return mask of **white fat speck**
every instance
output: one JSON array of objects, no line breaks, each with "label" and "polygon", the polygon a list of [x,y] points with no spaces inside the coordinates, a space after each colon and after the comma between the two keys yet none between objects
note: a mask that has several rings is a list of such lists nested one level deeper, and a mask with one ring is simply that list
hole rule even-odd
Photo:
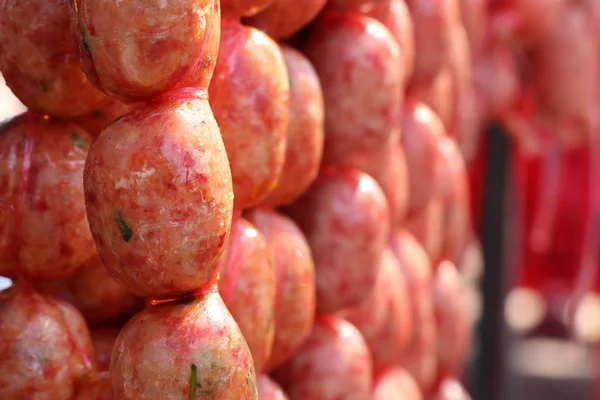
[{"label": "white fat speck", "polygon": [[125,178],[121,178],[115,182],[115,189],[128,188],[129,186],[129,180]]},{"label": "white fat speck", "polygon": [[145,169],[139,172],[135,172],[133,175],[138,179],[145,179],[153,175],[156,171],[154,168],[147,168],[149,169]]},{"label": "white fat speck", "polygon": [[120,179],[115,182],[115,189],[127,188],[131,185],[132,181],[141,181],[145,180],[153,175],[157,171],[153,168],[148,168],[142,170],[138,172],[131,172],[131,180],[125,177],[121,177]]}]

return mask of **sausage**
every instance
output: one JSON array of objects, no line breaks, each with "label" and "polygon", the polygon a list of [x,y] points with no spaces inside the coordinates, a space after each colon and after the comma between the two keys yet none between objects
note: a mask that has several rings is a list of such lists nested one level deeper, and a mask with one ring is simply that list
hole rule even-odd
[{"label": "sausage", "polygon": [[450,123],[448,126],[451,136],[455,138],[461,152],[466,160],[470,161],[476,156],[479,142],[479,135],[480,113],[475,95],[472,63],[472,52],[466,29],[459,24],[453,27],[451,35],[451,46],[450,69],[452,77],[452,98],[453,108]]},{"label": "sausage", "polygon": [[117,338],[113,352],[110,369],[113,388],[117,399],[134,399],[155,398],[158,392],[164,399],[187,398],[214,400],[226,399],[257,400],[256,376],[249,349],[237,325],[213,286],[210,292],[197,297],[148,307],[127,323]]},{"label": "sausage", "polygon": [[484,46],[489,30],[490,24],[488,11],[490,0],[459,0],[460,13],[462,22],[466,31],[470,46],[474,54],[478,54]]},{"label": "sausage", "polygon": [[243,218],[239,218],[233,223],[232,230],[223,263],[221,267],[218,284],[219,290],[225,304],[239,326],[251,352],[256,371],[261,372],[270,356],[273,344],[275,329],[274,320],[276,288],[276,279],[273,260],[265,238],[254,226]]},{"label": "sausage", "polygon": [[236,209],[246,209],[256,205],[277,185],[285,161],[286,145],[286,131],[288,122],[289,84],[288,76],[283,56],[277,44],[262,32],[250,27],[244,27],[237,21],[225,19],[223,23],[222,38],[215,74],[209,89],[210,103],[223,137],[232,173]]},{"label": "sausage", "polygon": [[0,68],[9,87],[26,107],[40,113],[46,113],[62,117],[72,117],[88,113],[108,101],[108,97],[90,83],[82,70],[71,35],[70,26],[70,9],[68,1],[56,0],[44,0],[22,1],[10,0],[0,3]]},{"label": "sausage", "polygon": [[152,0],[141,3],[134,1],[117,1],[73,0],[72,5],[72,31],[77,44],[77,50],[86,74],[93,84],[119,100],[126,102],[142,101],[172,89],[194,86],[207,88],[213,74],[219,48],[220,30],[220,3],[216,0]]},{"label": "sausage", "polygon": [[430,260],[438,261],[441,259],[446,238],[445,231],[445,204],[443,198],[437,193],[429,202],[426,207],[422,212],[407,219],[404,226],[406,230],[412,234],[424,248]]},{"label": "sausage", "polygon": [[230,17],[249,16],[254,15],[272,4],[278,0],[221,0],[221,5],[223,9],[223,13]]},{"label": "sausage", "polygon": [[360,151],[373,151],[383,146],[396,130],[400,117],[404,74],[400,66],[402,62],[399,46],[394,38],[384,25],[374,19],[359,14],[331,12],[324,13],[316,22],[314,31],[305,46],[304,50],[316,69],[323,87],[325,110],[325,146],[324,161],[328,164],[340,163],[353,154]]},{"label": "sausage", "polygon": [[84,185],[88,220],[99,254],[114,279],[136,295],[161,298],[175,296],[207,286],[216,281],[219,264],[225,249],[230,229],[233,201],[231,176],[225,148],[208,102],[201,92],[184,90],[164,95],[127,115],[104,130],[91,147],[84,171]]},{"label": "sausage", "polygon": [[454,90],[455,84],[452,69],[450,63],[441,69],[432,79],[423,85],[410,87],[407,97],[413,102],[419,103],[423,103],[429,107],[443,123],[444,128],[451,129],[456,106],[454,95]]},{"label": "sausage", "polygon": [[[441,161],[440,175],[438,179],[441,195],[443,199],[443,222],[442,257],[456,262],[469,241],[471,232],[469,185],[465,163],[455,141],[447,137],[441,139],[438,145]],[[435,257],[431,259],[438,261]]]},{"label": "sausage", "polygon": [[361,154],[357,154],[353,157],[347,158],[343,165],[360,170],[370,175],[379,184],[385,195],[390,213],[390,224],[393,226],[403,223],[408,213],[410,195],[409,190],[409,183],[408,168],[404,151],[399,142],[399,135],[393,135],[384,146],[376,151]]},{"label": "sausage", "polygon": [[396,39],[399,45],[401,51],[401,55],[404,62],[404,82],[410,82],[412,77],[415,66],[415,35],[412,17],[408,8],[404,0],[390,0],[387,11],[380,20],[388,29]]},{"label": "sausage", "polygon": [[11,120],[0,126],[0,275],[12,277],[19,275],[33,281],[66,278],[73,274],[96,253],[86,217],[82,180],[84,165],[92,138],[79,127],[57,119],[37,117],[31,114],[25,114]]},{"label": "sausage", "polygon": [[28,285],[18,283],[10,288],[0,292],[0,356],[0,397],[4,399],[28,399],[85,400],[90,398],[84,393],[96,377],[96,364],[93,345],[83,318],[74,307],[59,299],[38,293]]},{"label": "sausage", "polygon": [[413,335],[413,321],[411,300],[408,290],[406,279],[392,250],[388,247],[382,254],[379,272],[375,286],[369,297],[358,306],[341,311],[338,315],[347,320],[360,330],[372,352],[374,373],[376,374],[394,366],[401,365],[403,355],[406,350]]},{"label": "sausage", "polygon": [[409,193],[409,215],[413,216],[419,214],[426,208],[436,189],[436,179],[440,165],[437,144],[440,138],[445,135],[444,125],[433,111],[422,103],[407,102],[403,111],[401,143],[405,153],[408,171]]},{"label": "sausage", "polygon": [[315,315],[315,279],[314,264],[309,246],[303,234],[290,218],[266,209],[257,209],[250,212],[246,216],[266,238],[276,270],[275,330],[275,337],[271,355],[265,370],[270,371],[291,357],[309,334]]},{"label": "sausage", "polygon": [[97,324],[121,316],[131,315],[142,307],[143,303],[141,299],[135,296],[125,288],[111,278],[98,255],[97,254],[72,276],[66,279],[47,282],[40,285],[40,289],[45,292],[50,293],[74,305],[82,314],[90,325]]},{"label": "sausage", "polygon": [[467,304],[464,285],[454,264],[446,261],[440,264],[435,273],[433,282],[435,311],[438,328],[438,375],[441,379],[451,376],[460,376],[465,365],[471,342],[471,331],[470,318],[467,311]]},{"label": "sausage", "polygon": [[394,368],[386,371],[376,377],[372,400],[423,400],[423,396],[414,378],[406,371],[400,368]]},{"label": "sausage", "polygon": [[432,266],[424,249],[412,235],[405,231],[397,231],[392,235],[391,244],[393,250],[398,259],[402,271],[408,284],[411,300],[413,320],[413,335],[408,348],[404,355],[402,365],[415,379],[424,393],[429,393],[435,384],[438,365],[437,354],[437,331],[433,301]]},{"label": "sausage", "polygon": [[273,376],[282,386],[288,395],[290,400],[329,400],[342,399],[367,400],[371,399],[372,381],[372,365],[370,353],[364,339],[359,332],[353,325],[341,318],[329,315],[321,315],[316,320],[310,335],[292,359],[276,371]]},{"label": "sausage", "polygon": [[422,86],[432,81],[448,63],[451,55],[450,50],[451,33],[452,27],[460,22],[458,0],[405,0],[410,11],[414,24],[415,46],[415,67],[411,85]]},{"label": "sausage", "polygon": [[290,214],[302,229],[310,245],[316,266],[317,308],[319,312],[334,312],[346,307],[357,305],[367,298],[375,283],[379,268],[379,261],[389,235],[390,215],[386,199],[381,189],[374,179],[362,172],[344,167],[328,167],[322,171],[320,176],[305,195],[288,210]]},{"label": "sausage", "polygon": [[288,400],[288,398],[279,385],[275,382],[267,375],[262,375],[257,378],[258,390],[258,400]]},{"label": "sausage", "polygon": [[309,60],[297,51],[287,46],[280,46],[287,66],[290,85],[289,117],[287,129],[287,144],[284,164],[279,181],[273,191],[269,193],[262,205],[283,206],[293,203],[314,181],[317,177],[323,154],[324,136],[324,110],[322,89],[317,75]]},{"label": "sausage", "polygon": [[289,38],[317,17],[327,2],[327,0],[305,0],[301,2],[294,0],[276,0],[275,2],[259,13],[247,20],[248,23],[263,31],[275,39]]}]

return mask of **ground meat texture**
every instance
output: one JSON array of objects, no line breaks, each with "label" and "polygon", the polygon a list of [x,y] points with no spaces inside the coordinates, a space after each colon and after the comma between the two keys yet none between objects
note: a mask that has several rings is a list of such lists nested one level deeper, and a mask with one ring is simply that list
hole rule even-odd
[{"label": "ground meat texture", "polygon": [[372,400],[423,400],[423,396],[414,378],[406,371],[400,368],[394,368],[386,371],[379,375],[375,380],[373,395]]},{"label": "ground meat texture", "polygon": [[57,120],[36,117],[30,114],[24,114],[0,126],[0,275],[13,277],[19,273],[30,280],[41,280],[65,278],[71,275],[95,254],[92,237],[87,222],[82,183],[83,169],[91,139],[87,133],[77,126]]},{"label": "ground meat texture", "polygon": [[267,375],[262,375],[257,378],[258,392],[258,400],[288,400],[288,398],[279,385],[275,382]]},{"label": "ground meat texture", "polygon": [[303,197],[289,209],[290,213],[305,234],[312,250],[316,268],[317,308],[319,312],[335,312],[343,308],[355,306],[367,298],[375,283],[379,268],[379,262],[389,234],[390,216],[388,205],[383,192],[375,180],[368,175],[354,169],[339,167],[330,167],[323,170],[315,183]]},{"label": "ground meat texture", "polygon": [[316,320],[309,338],[303,344],[294,357],[274,373],[275,379],[282,385],[290,400],[335,400],[339,399],[352,400],[371,400],[372,380],[372,361],[366,342],[359,332],[353,325],[341,318],[329,315],[321,315]]},{"label": "ground meat texture", "polygon": [[275,330],[274,320],[276,287],[276,277],[272,258],[265,238],[252,224],[245,220],[240,218],[232,225],[232,231],[223,264],[220,270],[219,284],[219,291],[228,309],[231,313],[239,326],[249,347],[253,358],[256,371],[262,372],[271,354]]},{"label": "ground meat texture", "polygon": [[403,355],[413,335],[413,322],[411,302],[405,277],[402,273],[397,260],[392,250],[388,248],[382,253],[380,269],[375,286],[369,297],[357,307],[344,310],[339,314],[357,327],[364,337],[371,351],[375,373],[381,372],[386,369],[401,364]]},{"label": "ground meat texture", "polygon": [[433,400],[471,400],[471,397],[461,383],[455,379],[445,379],[441,384],[437,394],[434,396]]},{"label": "ground meat texture", "polygon": [[317,177],[323,154],[324,136],[324,115],[323,96],[319,79],[311,64],[302,54],[287,46],[281,46],[282,51],[287,67],[290,85],[289,120],[287,130],[287,146],[284,166],[278,183],[274,190],[268,195],[262,204],[276,206],[284,206],[293,203],[314,181]]},{"label": "ground meat texture", "polygon": [[416,380],[424,392],[430,391],[435,383],[438,365],[436,344],[437,340],[437,331],[433,301],[432,266],[424,249],[412,235],[405,231],[398,231],[393,235],[391,240],[392,248],[398,258],[399,263],[408,285],[411,300],[413,320],[413,335],[407,350],[404,355],[402,365]]},{"label": "ground meat texture", "polygon": [[289,97],[289,80],[283,56],[277,44],[263,33],[256,29],[242,26],[238,21],[224,19],[223,24],[221,47],[214,78],[210,86],[210,103],[222,133],[232,172],[236,209],[246,209],[256,205],[277,185],[285,160]]},{"label": "ground meat texture", "polygon": [[0,399],[66,400],[77,399],[84,400],[88,399],[85,393],[95,377],[96,371],[94,350],[88,330],[83,319],[74,307],[56,298],[39,294],[26,284],[16,284],[15,286],[0,292],[0,356]]},{"label": "ground meat texture", "polygon": [[266,368],[267,372],[290,358],[309,334],[315,316],[315,276],[313,259],[307,241],[302,233],[292,220],[285,216],[269,210],[259,209],[249,213],[247,217],[260,231],[266,238],[270,248],[276,271],[275,338],[271,355]]},{"label": "ground meat texture", "polygon": [[438,328],[438,377],[443,378],[450,376],[460,376],[465,365],[471,342],[471,331],[470,318],[467,308],[467,300],[465,296],[465,288],[461,277],[453,264],[449,262],[444,262],[438,266],[433,280],[435,312]]},{"label": "ground meat texture", "polygon": [[8,85],[18,98],[29,108],[35,111],[63,117],[71,117],[88,113],[109,100],[102,92],[94,88],[83,73],[71,35],[69,24],[69,2],[62,0],[35,0],[29,1],[7,0],[0,3],[0,68]]},{"label": "ground meat texture", "polygon": [[391,0],[388,7],[381,20],[398,42],[400,48],[404,66],[404,81],[409,83],[412,77],[415,65],[415,46],[414,29],[412,17],[404,0]]},{"label": "ground meat texture", "polygon": [[108,104],[94,110],[90,113],[77,118],[73,122],[85,129],[91,136],[95,138],[99,136],[102,130],[109,126],[118,119],[137,108],[140,107],[141,103],[127,104],[121,102],[115,99],[111,99]]},{"label": "ground meat texture", "polygon": [[442,257],[454,261],[458,260],[470,237],[471,229],[468,176],[464,160],[455,141],[447,137],[441,139],[438,145],[442,166],[439,170],[439,178],[440,192],[443,199],[443,238]]},{"label": "ground meat texture", "polygon": [[111,278],[99,257],[96,255],[72,276],[66,279],[47,282],[40,285],[40,289],[61,298],[75,306],[82,314],[89,324],[97,324],[113,318],[125,315],[131,315],[143,305],[142,299],[138,298]]},{"label": "ground meat texture", "polygon": [[223,9],[223,13],[229,16],[235,17],[244,16],[251,16],[256,14],[272,4],[278,0],[221,0],[221,4]]},{"label": "ground meat texture", "polygon": [[140,296],[166,297],[179,295],[215,282],[219,264],[226,246],[231,222],[233,196],[230,171],[223,142],[207,100],[192,93],[173,92],[127,115],[104,130],[91,147],[84,172],[84,185],[89,223],[100,255],[112,277],[132,292]]},{"label": "ground meat texture", "polygon": [[73,0],[72,30],[77,42],[78,51],[86,74],[95,85],[115,97],[127,103],[146,99],[172,89],[192,86],[207,87],[213,74],[218,52],[220,25],[220,6],[218,0],[151,0],[147,1]]},{"label": "ground meat texture", "polygon": [[162,304],[148,307],[126,324],[116,341],[110,368],[112,383],[116,399],[156,399],[157,392],[161,394],[161,399],[172,400],[184,398],[214,400],[257,400],[256,377],[249,349],[236,323],[227,310],[220,296],[215,292],[194,299]]},{"label": "ground meat texture", "polygon": [[409,215],[417,215],[423,211],[432,197],[436,189],[436,179],[440,164],[437,146],[438,141],[445,133],[444,126],[438,117],[428,107],[421,103],[407,102],[403,111],[401,143],[405,153],[409,179]]},{"label": "ground meat texture", "polygon": [[383,146],[394,132],[400,119],[401,104],[403,88],[403,71],[399,66],[402,62],[399,46],[389,31],[379,22],[371,18],[357,14],[348,13],[326,12],[317,22],[314,30],[305,47],[305,52],[313,63],[323,86],[325,106],[325,146],[324,161],[329,164],[342,162],[349,156],[358,151],[372,151]]},{"label": "ground meat texture", "polygon": [[316,18],[327,2],[327,0],[307,0],[300,2],[293,0],[276,0],[273,4],[257,15],[249,19],[247,22],[265,32],[270,36],[277,39],[282,38],[288,38],[297,32],[303,27]]},{"label": "ground meat texture", "polygon": [[450,56],[450,38],[452,26],[460,22],[459,8],[456,0],[405,0],[411,13],[414,24],[415,44],[415,68],[412,83],[419,86],[427,84],[448,64]]}]

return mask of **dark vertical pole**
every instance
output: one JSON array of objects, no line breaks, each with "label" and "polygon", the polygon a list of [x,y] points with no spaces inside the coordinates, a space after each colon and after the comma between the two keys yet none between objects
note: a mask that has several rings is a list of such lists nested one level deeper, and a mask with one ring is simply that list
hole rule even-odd
[{"label": "dark vertical pole", "polygon": [[485,264],[485,270],[482,283],[483,303],[483,314],[479,329],[480,349],[479,358],[475,368],[476,378],[474,384],[474,399],[479,400],[498,400],[502,399],[503,372],[502,341],[504,327],[503,320],[503,307],[505,292],[505,225],[508,218],[507,195],[509,191],[509,168],[510,162],[509,141],[499,126],[495,125],[489,129],[487,162],[483,201],[483,233],[482,241]]}]

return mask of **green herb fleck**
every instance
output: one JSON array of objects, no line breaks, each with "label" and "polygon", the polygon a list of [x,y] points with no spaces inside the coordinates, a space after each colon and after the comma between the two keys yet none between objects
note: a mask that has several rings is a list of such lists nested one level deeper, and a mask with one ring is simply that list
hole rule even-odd
[{"label": "green herb fleck", "polygon": [[292,90],[294,86],[294,82],[291,77],[288,78],[289,84],[289,89]]},{"label": "green herb fleck", "polygon": [[91,55],[91,49],[90,49],[87,37],[86,31],[84,30],[81,31],[82,38],[82,42],[85,52]]},{"label": "green herb fleck", "polygon": [[189,393],[189,400],[193,400],[195,396],[197,388],[197,367],[195,364],[191,364],[190,388]]},{"label": "green herb fleck", "polygon": [[72,134],[71,139],[71,140],[75,146],[81,149],[85,149],[86,145],[87,147],[87,142],[76,132]]},{"label": "green herb fleck", "polygon": [[36,361],[40,364],[43,365],[50,361],[50,356],[47,354],[40,354],[36,357]]},{"label": "green herb fleck", "polygon": [[44,92],[48,92],[49,88],[48,87],[48,83],[46,81],[42,80],[39,82],[41,90]]},{"label": "green herb fleck", "polygon": [[246,379],[247,386],[251,386],[251,389],[255,399],[256,397],[257,399],[258,394],[255,375],[254,375],[252,366],[250,366]]},{"label": "green herb fleck", "polygon": [[101,109],[97,109],[92,112],[92,116],[96,119],[100,119],[104,117],[104,111]]},{"label": "green herb fleck", "polygon": [[123,238],[124,242],[129,242],[133,235],[133,232],[123,218],[120,212],[116,212],[113,217],[115,222],[116,223]]},{"label": "green herb fleck", "polygon": [[113,124],[117,123],[119,121],[123,118],[125,117],[123,116],[121,116],[117,118],[111,123]]}]

